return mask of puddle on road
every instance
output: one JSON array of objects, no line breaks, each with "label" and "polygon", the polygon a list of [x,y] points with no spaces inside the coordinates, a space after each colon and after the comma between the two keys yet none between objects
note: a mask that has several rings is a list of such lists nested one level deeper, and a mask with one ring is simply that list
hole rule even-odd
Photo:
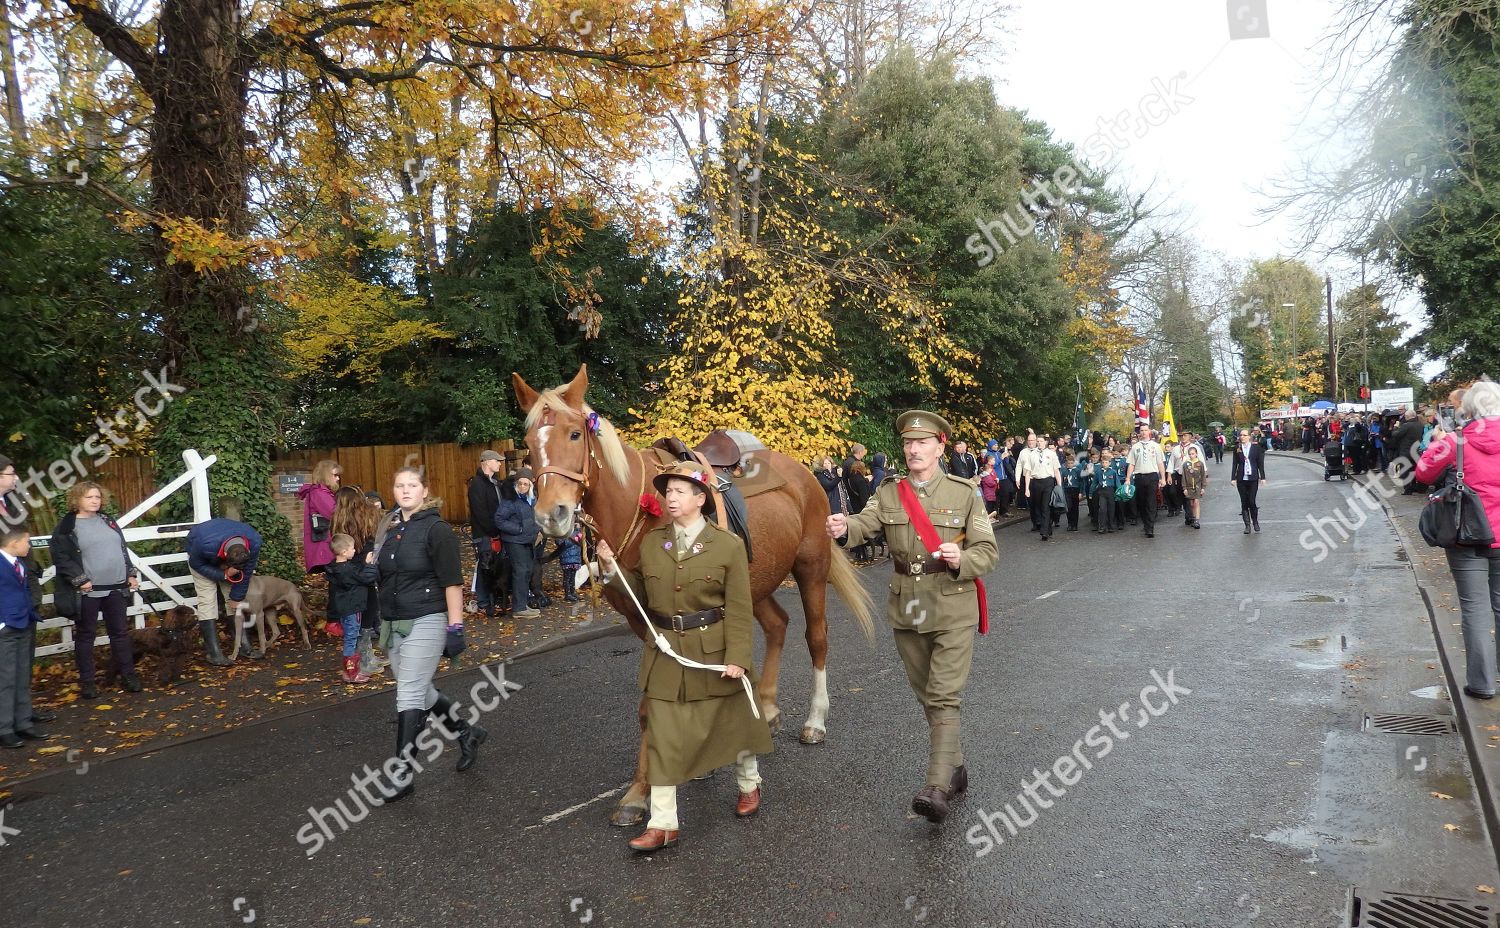
[{"label": "puddle on road", "polygon": [[1328,670],[1342,667],[1348,658],[1344,653],[1349,647],[1348,637],[1344,635],[1304,639],[1288,643],[1290,647],[1317,655],[1308,659],[1295,661],[1296,668],[1308,670]]},{"label": "puddle on road", "polygon": [[1324,594],[1305,594],[1294,599],[1293,602],[1300,603],[1326,603],[1335,604],[1348,602],[1347,598],[1343,597],[1335,597]]}]

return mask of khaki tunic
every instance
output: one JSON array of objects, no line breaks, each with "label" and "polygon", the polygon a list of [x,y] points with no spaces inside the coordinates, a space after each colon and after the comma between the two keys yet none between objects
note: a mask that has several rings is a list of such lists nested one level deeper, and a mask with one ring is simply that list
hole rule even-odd
[{"label": "khaki tunic", "polygon": [[[734,664],[744,668],[754,683],[753,617],[747,556],[740,538],[707,522],[682,559],[674,549],[675,529],[670,523],[643,536],[638,566],[618,573],[613,581],[625,580],[648,610],[665,618],[723,606],[726,617],[715,624],[682,632],[657,628],[677,654],[704,664]],[[740,680],[723,678],[720,673],[683,666],[657,648],[654,637],[647,634],[639,671],[639,684],[647,699],[647,774],[651,785],[675,785],[736,761],[744,754],[770,753],[773,748],[766,718],[755,719]]]},{"label": "khaki tunic", "polygon": [[[992,570],[999,558],[992,527],[978,490],[969,481],[941,473],[916,493],[933,523],[942,542],[951,542],[963,535],[960,567],[939,573],[911,576],[892,572],[886,618],[893,628],[929,633],[978,625],[979,614],[974,580]],[[883,529],[893,561],[914,562],[930,561],[930,556],[900,502],[898,487],[904,477],[893,475],[884,479],[876,491],[874,501],[859,513],[848,517],[845,546],[859,546]]]}]

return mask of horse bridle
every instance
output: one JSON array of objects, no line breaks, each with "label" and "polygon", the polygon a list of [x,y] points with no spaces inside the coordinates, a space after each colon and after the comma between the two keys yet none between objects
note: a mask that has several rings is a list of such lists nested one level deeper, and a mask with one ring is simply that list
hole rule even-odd
[{"label": "horse bridle", "polygon": [[590,472],[590,462],[594,463],[592,470],[597,471],[600,467],[594,443],[594,435],[587,426],[587,415],[582,429],[584,445],[584,458],[582,472],[549,465],[537,469],[536,474],[539,485],[541,477],[551,474],[556,474],[580,484],[585,495],[591,487]]}]

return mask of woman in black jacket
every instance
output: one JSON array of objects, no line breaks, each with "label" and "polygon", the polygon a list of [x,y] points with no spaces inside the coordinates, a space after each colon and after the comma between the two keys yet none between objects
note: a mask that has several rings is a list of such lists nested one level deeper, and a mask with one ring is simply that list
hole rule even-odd
[{"label": "woman in black jacket", "polygon": [[93,481],[80,481],[67,493],[68,514],[61,519],[52,535],[51,548],[57,572],[55,603],[59,615],[74,619],[74,649],[82,699],[94,699],[97,695],[94,653],[99,617],[103,616],[114,663],[128,692],[139,692],[143,687],[134,669],[128,628],[127,597],[137,589],[139,571],[131,564],[123,533],[116,522],[102,511],[105,490]]},{"label": "woman in black jacket", "polygon": [[831,456],[825,456],[820,461],[816,476],[829,501],[830,510],[831,514],[847,513],[849,509],[848,504],[848,494],[841,475]]},{"label": "woman in black jacket", "polygon": [[[476,723],[479,713],[471,708],[469,720],[459,718],[456,704],[441,694],[432,683],[450,631],[463,629],[463,580],[457,535],[441,515],[441,499],[429,498],[426,476],[417,468],[403,468],[395,474],[394,491],[398,509],[388,518],[377,551],[382,645],[389,657],[397,688],[398,731],[396,761],[385,766],[393,789],[384,791],[386,803],[404,799],[414,791],[416,743],[430,715],[437,719],[447,735],[457,740],[460,752],[459,772],[471,768],[488,733]],[[421,752],[433,757],[425,744]]]}]

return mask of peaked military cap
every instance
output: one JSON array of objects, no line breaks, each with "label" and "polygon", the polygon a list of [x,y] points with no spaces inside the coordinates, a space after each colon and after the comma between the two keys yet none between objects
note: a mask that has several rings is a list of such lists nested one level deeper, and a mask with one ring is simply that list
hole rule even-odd
[{"label": "peaked military cap", "polygon": [[947,442],[952,432],[952,428],[946,420],[934,413],[920,410],[909,410],[899,415],[896,421],[896,430],[902,438],[916,438],[935,437],[941,442]]}]

